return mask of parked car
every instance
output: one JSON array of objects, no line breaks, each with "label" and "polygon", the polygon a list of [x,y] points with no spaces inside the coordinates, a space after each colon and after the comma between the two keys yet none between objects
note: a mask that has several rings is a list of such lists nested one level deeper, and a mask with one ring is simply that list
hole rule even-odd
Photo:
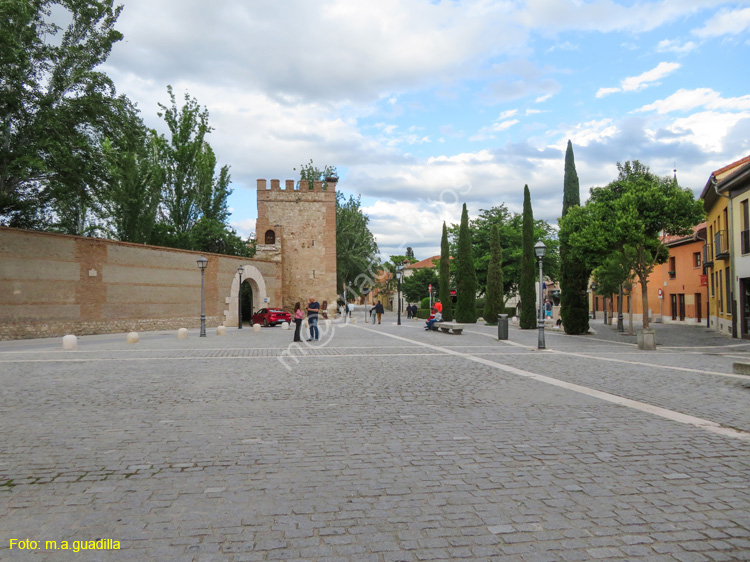
[{"label": "parked car", "polygon": [[258,323],[262,324],[264,326],[272,326],[286,322],[291,323],[291,314],[280,309],[268,308],[270,309],[263,308],[254,313],[251,320],[253,324]]}]

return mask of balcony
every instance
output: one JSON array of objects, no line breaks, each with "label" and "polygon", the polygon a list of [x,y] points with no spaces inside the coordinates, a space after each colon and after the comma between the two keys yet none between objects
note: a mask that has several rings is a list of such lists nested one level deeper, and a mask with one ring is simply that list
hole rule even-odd
[{"label": "balcony", "polygon": [[703,246],[703,261],[704,269],[713,265],[713,245],[708,243]]},{"label": "balcony", "polygon": [[726,230],[722,230],[717,232],[714,236],[714,243],[715,255],[716,259],[724,260],[729,259],[730,253],[729,246],[729,242]]}]

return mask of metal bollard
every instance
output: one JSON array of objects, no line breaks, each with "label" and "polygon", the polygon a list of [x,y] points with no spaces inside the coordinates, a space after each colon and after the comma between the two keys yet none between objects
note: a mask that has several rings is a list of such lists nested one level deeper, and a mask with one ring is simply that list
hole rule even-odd
[{"label": "metal bollard", "polygon": [[508,314],[498,314],[498,340],[508,340]]}]

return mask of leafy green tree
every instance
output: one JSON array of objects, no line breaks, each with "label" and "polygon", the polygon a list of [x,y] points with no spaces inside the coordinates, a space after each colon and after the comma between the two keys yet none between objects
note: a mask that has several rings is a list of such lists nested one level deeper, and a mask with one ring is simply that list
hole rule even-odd
[{"label": "leafy green tree", "polygon": [[[122,7],[113,8],[113,0],[15,0],[0,2],[0,84],[0,220],[3,225],[31,228],[43,228],[56,225],[57,230],[76,233],[88,227],[96,191],[101,181],[101,141],[113,126],[112,115],[123,98],[116,98],[113,82],[97,68],[108,59],[112,46],[123,37],[114,27]],[[66,30],[51,22],[51,11],[64,9],[71,18]]]},{"label": "leafy green tree", "polygon": [[442,315],[445,321],[452,321],[453,317],[453,305],[450,293],[450,251],[447,228],[444,221],[441,240],[441,254],[439,266],[439,297],[443,306]]},{"label": "leafy green tree", "polygon": [[362,212],[360,196],[355,197],[351,195],[347,200],[341,192],[336,191],[336,232],[337,254],[337,284],[339,293],[343,293],[345,286],[355,290],[365,285],[370,286],[375,283],[376,273],[379,268],[378,247],[374,237],[368,227],[369,217]]},{"label": "leafy green tree", "polygon": [[487,276],[485,306],[483,314],[487,324],[496,325],[497,323],[498,314],[502,311],[504,306],[503,289],[502,252],[499,235],[499,231],[497,225],[493,225],[491,229],[491,235],[490,258]]},{"label": "leafy green tree", "polygon": [[102,149],[107,179],[105,187],[99,192],[99,207],[104,219],[103,233],[108,237],[123,241],[138,243],[151,243],[159,206],[161,202],[161,189],[164,182],[163,171],[159,164],[159,157],[162,139],[152,132],[147,131],[134,107],[129,104],[124,107],[122,125],[113,137],[105,139]]},{"label": "leafy green tree", "polygon": [[407,259],[410,260],[410,263],[414,263],[417,261],[414,255],[413,249],[411,247],[407,247],[406,250],[406,254],[405,254]]},{"label": "leafy green tree", "polygon": [[237,256],[252,257],[255,253],[255,247],[249,241],[245,241],[237,235],[236,231],[217,219],[204,216],[194,225],[190,232],[190,248],[194,250]]},{"label": "leafy green tree", "polygon": [[[475,269],[477,273],[478,295],[486,295],[486,281],[491,253],[490,246],[492,225],[497,226],[501,240],[503,280],[503,298],[518,293],[521,271],[523,240],[522,230],[523,218],[521,213],[512,213],[502,204],[486,210],[480,210],[480,215],[469,223],[473,244]],[[543,263],[545,276],[554,281],[558,279],[559,265],[558,239],[555,228],[544,220],[534,220],[534,240],[542,240],[547,248]],[[455,255],[459,225],[453,224],[448,229],[450,241],[452,240],[451,250]]]},{"label": "leafy green tree", "polygon": [[[587,290],[590,272],[585,263],[569,255],[567,241],[569,233],[561,227],[560,231],[561,289],[561,316],[564,330],[567,334],[578,335],[588,333],[589,327],[589,316]],[[580,205],[579,182],[575,165],[572,143],[568,141],[565,159],[563,203],[562,216],[566,216],[570,209]]]},{"label": "leafy green tree", "polygon": [[472,247],[471,233],[469,229],[468,212],[464,202],[458,238],[458,245],[456,257],[456,278],[457,298],[455,314],[456,321],[463,323],[475,323],[477,318],[476,311],[476,298],[477,286]]},{"label": "leafy green tree", "polygon": [[[308,187],[311,191],[313,189],[315,181],[321,181],[323,190],[327,190],[328,185],[326,179],[331,177],[338,178],[337,171],[335,166],[326,165],[321,169],[315,166],[312,159],[310,159],[309,163],[300,165],[300,179],[297,184],[297,188],[300,189],[301,181],[305,180],[309,182]],[[297,168],[292,168],[296,171],[297,171]]]},{"label": "leafy green tree", "polygon": [[430,284],[434,288],[439,287],[439,278],[434,268],[424,268],[415,270],[412,274],[404,278],[402,285],[402,290],[407,301],[418,303],[428,295],[428,288]]},{"label": "leafy green tree", "polygon": [[523,237],[522,246],[523,250],[521,275],[519,291],[521,302],[521,311],[519,319],[519,327],[523,329],[532,329],[537,327],[536,296],[535,284],[536,278],[536,259],[534,249],[535,239],[534,241],[533,215],[528,184],[524,188],[523,213]]},{"label": "leafy green tree", "polygon": [[[570,209],[567,215],[561,219],[561,225],[569,234],[570,251],[573,258],[584,261],[589,268],[594,269],[616,260],[638,280],[642,291],[643,311],[648,312],[648,277],[656,265],[665,262],[668,256],[668,250],[661,242],[661,234],[686,235],[692,232],[693,227],[704,219],[703,207],[700,201],[696,201],[691,190],[681,188],[673,178],[654,176],[646,166],[637,161],[628,161],[623,165],[618,163],[618,178],[606,186],[592,189],[591,196],[585,206]],[[649,328],[648,313],[643,314],[643,328]]]}]

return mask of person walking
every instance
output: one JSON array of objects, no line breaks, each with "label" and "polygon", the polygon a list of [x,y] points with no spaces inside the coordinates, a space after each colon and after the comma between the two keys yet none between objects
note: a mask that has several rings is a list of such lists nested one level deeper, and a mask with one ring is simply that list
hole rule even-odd
[{"label": "person walking", "polygon": [[320,309],[320,304],[316,301],[314,297],[309,297],[309,301],[307,309],[310,337],[307,341],[319,341],[318,317]]},{"label": "person walking", "polygon": [[301,338],[300,334],[302,322],[304,317],[304,313],[301,307],[300,301],[295,303],[294,316],[295,327],[294,338],[293,342],[301,342]]},{"label": "person walking", "polygon": [[377,300],[377,303],[375,307],[375,311],[377,315],[378,324],[381,324],[381,318],[384,313],[384,308],[381,302]]},{"label": "person walking", "polygon": [[376,322],[376,310],[377,304],[370,309],[370,315],[372,324],[375,324]]}]

